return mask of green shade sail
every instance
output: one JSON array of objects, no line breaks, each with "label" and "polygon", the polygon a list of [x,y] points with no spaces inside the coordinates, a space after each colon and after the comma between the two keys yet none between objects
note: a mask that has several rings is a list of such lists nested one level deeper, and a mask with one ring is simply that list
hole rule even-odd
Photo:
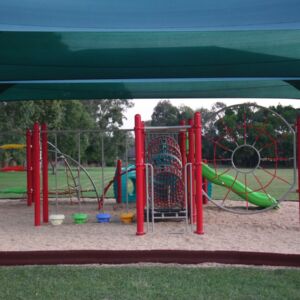
[{"label": "green shade sail", "polygon": [[0,2],[0,101],[45,99],[158,98],[230,98],[234,97],[255,98],[265,97],[272,98],[300,98],[300,2],[291,0],[283,1],[269,1],[265,0],[241,1],[234,0],[224,1],[213,0],[209,1],[147,1],[143,0],[121,1],[71,1],[67,0],[43,2],[34,0],[21,1],[12,0]]}]

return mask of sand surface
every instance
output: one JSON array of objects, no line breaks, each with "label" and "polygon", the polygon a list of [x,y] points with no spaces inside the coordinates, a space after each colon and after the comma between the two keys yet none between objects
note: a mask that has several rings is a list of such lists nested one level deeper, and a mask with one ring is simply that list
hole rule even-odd
[{"label": "sand surface", "polygon": [[[60,250],[80,250],[84,249],[105,250],[141,250],[164,249],[201,250],[226,250],[267,252],[300,254],[300,232],[298,202],[286,202],[281,205],[281,209],[253,215],[236,215],[220,210],[212,204],[205,206],[204,212],[205,224],[205,235],[197,235],[192,233],[190,228],[186,228],[185,222],[160,222],[155,224],[155,231],[142,236],[135,236],[136,224],[126,225],[121,224],[118,215],[125,210],[118,209],[113,210],[113,204],[106,204],[107,210],[113,215],[111,224],[100,224],[96,222],[97,206],[96,202],[87,202],[82,205],[82,211],[90,214],[88,224],[78,225],[73,224],[71,214],[78,211],[78,205],[67,202],[59,205],[59,213],[66,214],[66,219],[63,225],[59,226],[45,225],[38,227],[33,227],[34,207],[27,207],[25,201],[0,201],[0,251]],[[50,205],[51,212],[55,213],[54,204]]]}]

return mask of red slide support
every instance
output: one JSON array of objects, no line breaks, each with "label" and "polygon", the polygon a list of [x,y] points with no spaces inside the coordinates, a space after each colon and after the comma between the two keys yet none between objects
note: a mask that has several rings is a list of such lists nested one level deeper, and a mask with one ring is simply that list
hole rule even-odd
[{"label": "red slide support", "polygon": [[141,119],[141,117],[138,113],[135,117],[135,129],[134,127],[136,143],[135,141],[136,164],[136,214],[137,230],[136,234],[141,235],[145,234],[144,229],[144,194],[145,196],[144,187],[144,178],[145,180],[144,171],[144,167],[143,142],[144,138],[143,129],[143,125]]},{"label": "red slide support", "polygon": [[116,169],[117,173],[116,175],[117,179],[117,202],[118,204],[122,203],[122,184],[121,180],[122,166],[122,162],[119,158],[119,160],[117,160],[117,171]]},{"label": "red slide support", "polygon": [[47,126],[44,122],[41,127],[42,133],[41,132],[42,140],[42,177],[43,197],[43,222],[48,224],[49,220],[49,216],[48,195],[48,139],[47,130]]},{"label": "red slide support", "polygon": [[32,183],[32,138],[31,131],[28,129],[26,132],[26,152],[27,178],[27,205],[30,206],[32,205],[33,190]]},{"label": "red slide support", "polygon": [[203,234],[203,203],[202,196],[203,198],[202,191],[202,144],[201,121],[201,114],[197,111],[194,116],[194,121],[195,143],[195,176],[196,180],[195,184],[196,196],[195,198],[197,215],[196,216],[196,234]]},{"label": "red slide support", "polygon": [[39,226],[41,225],[40,204],[40,132],[39,123],[35,122],[33,129],[33,168],[34,172],[33,181],[33,189],[34,193],[33,195],[35,207],[34,210],[34,224],[35,226]]}]

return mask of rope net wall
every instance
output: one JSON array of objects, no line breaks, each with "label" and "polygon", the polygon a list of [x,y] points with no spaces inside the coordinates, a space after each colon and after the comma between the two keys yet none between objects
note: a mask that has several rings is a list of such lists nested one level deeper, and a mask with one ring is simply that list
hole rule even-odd
[{"label": "rope net wall", "polygon": [[154,172],[154,205],[156,210],[179,210],[184,209],[184,190],[182,162],[180,148],[178,142],[178,133],[173,133],[169,134],[165,133],[154,133],[148,132],[146,139],[146,159],[147,163],[152,164]]}]

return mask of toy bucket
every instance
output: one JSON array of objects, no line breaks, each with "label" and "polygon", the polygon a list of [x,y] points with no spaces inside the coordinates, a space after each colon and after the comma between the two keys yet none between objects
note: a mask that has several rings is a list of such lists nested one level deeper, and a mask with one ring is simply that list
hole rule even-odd
[{"label": "toy bucket", "polygon": [[61,214],[52,214],[49,216],[49,220],[52,225],[57,226],[62,224],[65,218],[65,215]]},{"label": "toy bucket", "polygon": [[107,213],[100,213],[96,215],[96,216],[98,223],[109,223],[110,221],[111,215]]},{"label": "toy bucket", "polygon": [[88,219],[88,215],[83,213],[76,213],[72,215],[73,220],[75,224],[82,224],[86,223]]},{"label": "toy bucket", "polygon": [[127,224],[131,224],[133,221],[134,213],[130,212],[126,213],[122,213],[120,216],[120,220],[123,222],[121,223]]}]

